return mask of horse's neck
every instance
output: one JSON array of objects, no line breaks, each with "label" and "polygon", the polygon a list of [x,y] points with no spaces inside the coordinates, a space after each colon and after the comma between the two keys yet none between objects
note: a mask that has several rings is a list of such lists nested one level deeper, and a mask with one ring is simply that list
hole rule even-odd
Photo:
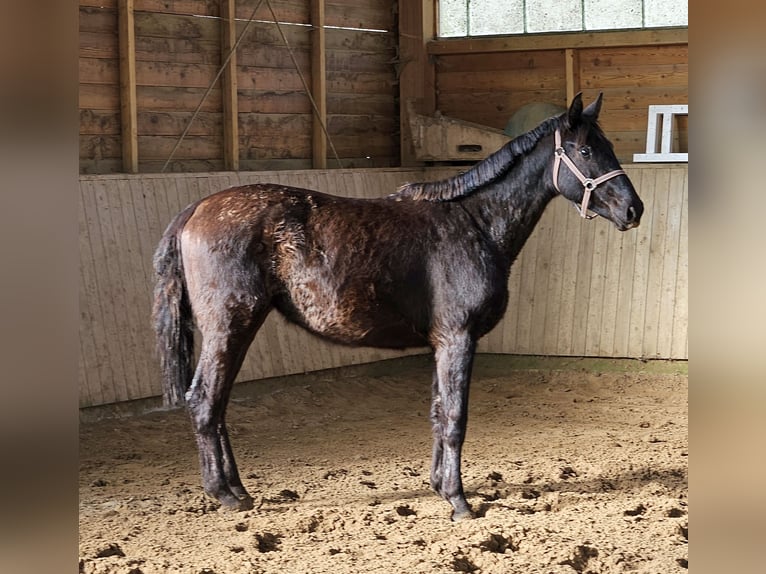
[{"label": "horse's neck", "polygon": [[549,202],[555,195],[547,181],[549,177],[548,164],[548,154],[544,154],[542,150],[535,150],[528,156],[522,159],[502,178],[469,196],[463,200],[463,205],[483,232],[493,240],[500,251],[508,257],[509,264],[513,262],[536,225]]}]

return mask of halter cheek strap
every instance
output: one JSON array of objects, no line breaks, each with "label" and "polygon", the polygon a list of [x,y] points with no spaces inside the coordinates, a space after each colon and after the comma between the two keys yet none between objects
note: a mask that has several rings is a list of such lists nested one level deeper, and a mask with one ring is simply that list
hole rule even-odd
[{"label": "halter cheek strap", "polygon": [[553,184],[556,190],[561,193],[558,184],[558,174],[562,161],[578,179],[582,183],[584,190],[583,199],[580,207],[575,203],[575,207],[583,218],[591,219],[597,216],[597,213],[588,214],[588,207],[590,200],[591,193],[597,186],[614,177],[621,175],[626,175],[625,171],[621,169],[611,171],[594,179],[586,177],[566,154],[561,142],[561,136],[558,129],[554,133],[555,143],[553,174]]}]

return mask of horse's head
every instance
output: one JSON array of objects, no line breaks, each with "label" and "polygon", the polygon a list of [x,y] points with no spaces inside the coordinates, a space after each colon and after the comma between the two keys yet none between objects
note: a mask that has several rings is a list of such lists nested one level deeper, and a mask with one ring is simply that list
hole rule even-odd
[{"label": "horse's head", "polygon": [[[611,221],[622,231],[638,226],[644,207],[627,175],[621,169],[610,142],[598,125],[597,121],[602,101],[602,94],[592,103],[583,110],[582,94],[576,94],[560,128],[556,130],[555,139],[552,180],[557,191],[576,205],[584,218],[599,215]],[[588,215],[589,209],[595,215]]]}]

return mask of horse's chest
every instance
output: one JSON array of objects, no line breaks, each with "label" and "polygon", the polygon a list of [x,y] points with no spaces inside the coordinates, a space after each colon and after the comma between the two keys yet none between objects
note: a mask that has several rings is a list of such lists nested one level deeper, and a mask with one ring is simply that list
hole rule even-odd
[{"label": "horse's chest", "polygon": [[442,321],[452,325],[461,324],[481,334],[485,333],[497,324],[505,311],[508,299],[507,274],[504,268],[490,256],[483,254],[467,255],[458,263],[451,261],[442,261],[435,265],[432,274],[432,286],[434,315],[440,317]]}]

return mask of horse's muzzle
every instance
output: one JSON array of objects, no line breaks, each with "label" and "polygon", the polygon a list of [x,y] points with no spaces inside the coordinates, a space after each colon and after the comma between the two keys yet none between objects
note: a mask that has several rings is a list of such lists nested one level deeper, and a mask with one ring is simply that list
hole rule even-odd
[{"label": "horse's muzzle", "polygon": [[643,204],[639,199],[638,201],[630,205],[626,208],[625,213],[620,215],[620,217],[615,218],[614,223],[620,231],[625,231],[639,226],[644,209]]}]

